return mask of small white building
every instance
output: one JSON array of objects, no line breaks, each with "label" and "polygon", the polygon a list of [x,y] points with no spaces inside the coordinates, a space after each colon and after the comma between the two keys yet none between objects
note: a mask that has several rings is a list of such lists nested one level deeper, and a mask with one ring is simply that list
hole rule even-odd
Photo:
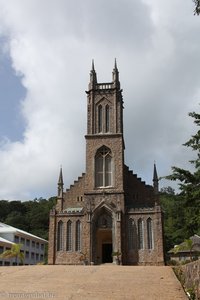
[{"label": "small white building", "polygon": [[[12,244],[22,244],[21,252],[25,253],[24,254],[24,264],[27,265],[33,265],[44,261],[45,244],[49,243],[46,240],[34,235],[22,230],[11,226],[0,222],[0,254],[1,254],[6,250],[12,249],[11,248]],[[15,259],[6,259],[0,258],[0,266],[16,265]]]}]

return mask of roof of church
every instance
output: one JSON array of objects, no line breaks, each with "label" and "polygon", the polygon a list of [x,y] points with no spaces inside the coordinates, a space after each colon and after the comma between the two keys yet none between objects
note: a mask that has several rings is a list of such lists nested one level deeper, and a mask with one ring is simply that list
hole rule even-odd
[{"label": "roof of church", "polygon": [[6,224],[0,222],[0,236],[2,232],[3,233],[17,233],[26,235],[30,237],[31,238],[39,239],[40,240],[44,242],[46,242],[48,241],[32,234],[22,230]]},{"label": "roof of church", "polygon": [[82,212],[83,208],[84,207],[77,207],[75,208],[68,208],[64,209],[64,212],[71,213],[78,213]]}]

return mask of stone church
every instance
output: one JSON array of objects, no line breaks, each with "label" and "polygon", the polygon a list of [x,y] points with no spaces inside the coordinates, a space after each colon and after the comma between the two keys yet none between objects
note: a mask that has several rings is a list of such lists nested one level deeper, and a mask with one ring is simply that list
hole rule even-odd
[{"label": "stone church", "polygon": [[82,260],[88,263],[97,264],[114,262],[120,259],[120,263],[124,265],[164,265],[163,246],[163,236],[162,211],[159,203],[157,170],[154,164],[153,177],[153,186],[147,185],[124,164],[124,153],[125,147],[123,133],[123,103],[122,90],[120,86],[119,75],[116,60],[112,75],[112,82],[98,83],[93,62],[87,94],[87,133],[85,137],[86,141],[86,170],[65,192],[61,168],[58,183],[57,203],[54,209],[50,212],[49,243],[48,264],[82,264]]}]

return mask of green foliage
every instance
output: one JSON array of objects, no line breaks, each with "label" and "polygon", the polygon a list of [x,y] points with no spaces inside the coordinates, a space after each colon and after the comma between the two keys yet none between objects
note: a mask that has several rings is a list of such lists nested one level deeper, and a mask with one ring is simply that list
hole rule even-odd
[{"label": "green foliage", "polygon": [[194,284],[193,286],[187,289],[186,290],[186,291],[189,295],[189,299],[193,300],[197,300],[195,299],[199,300],[196,298],[195,288]]},{"label": "green foliage", "polygon": [[173,268],[173,270],[178,279],[182,285],[183,287],[185,283],[185,276],[181,266],[180,265],[178,266]]},{"label": "green foliage", "polygon": [[190,239],[185,239],[184,242],[178,245],[175,245],[173,249],[172,250],[174,254],[176,254],[181,251],[188,250],[190,251],[190,261],[192,261],[192,253],[193,241]]},{"label": "green foliage", "polygon": [[[200,130],[197,130],[196,134],[192,135],[190,139],[183,145],[190,148],[197,154],[196,158],[190,161],[194,168],[193,172],[188,170],[182,169],[178,167],[172,166],[172,174],[166,177],[166,179],[179,181],[180,193],[182,200],[182,206],[184,206],[184,216],[185,222],[184,220],[183,226],[185,226],[185,233],[187,237],[191,236],[195,234],[200,234]],[[200,114],[193,112],[188,114],[194,119],[194,123],[198,126],[200,126]]]},{"label": "green foliage", "polygon": [[24,202],[18,201],[10,201],[0,200],[0,222],[2,222],[15,227],[21,229],[38,236],[45,239],[48,239],[49,214],[50,209],[55,205],[56,201],[56,197],[52,197],[48,200],[42,198]]},{"label": "green foliage", "polygon": [[[185,217],[184,200],[182,196],[180,195],[176,195],[173,193],[171,193],[171,189],[167,188],[160,190],[162,191],[166,191],[160,193],[160,200],[162,209],[164,213],[164,231],[165,249],[165,253],[175,246],[175,244],[179,244],[186,238],[186,234],[185,229],[186,231]],[[165,192],[170,190],[170,193]]]},{"label": "green foliage", "polygon": [[170,266],[175,266],[179,265],[179,262],[175,260],[170,259],[172,260],[167,261],[167,265]]},{"label": "green foliage", "polygon": [[24,253],[21,252],[21,249],[22,245],[20,244],[12,244],[12,246],[10,250],[7,250],[3,252],[0,256],[2,258],[15,258],[16,260],[16,264],[18,261],[19,258],[21,264],[23,264],[24,258]]}]

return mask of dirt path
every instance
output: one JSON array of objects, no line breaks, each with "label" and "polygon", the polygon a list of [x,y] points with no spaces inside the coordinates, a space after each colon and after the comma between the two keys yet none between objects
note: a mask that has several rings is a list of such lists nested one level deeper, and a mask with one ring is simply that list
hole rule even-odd
[{"label": "dirt path", "polygon": [[148,267],[104,265],[100,266],[32,266],[10,267],[0,267],[0,299],[8,300],[9,299],[47,299],[64,300],[62,299],[72,300],[76,299],[83,300],[112,300],[119,299],[142,300],[184,300],[188,299],[170,267]]}]

